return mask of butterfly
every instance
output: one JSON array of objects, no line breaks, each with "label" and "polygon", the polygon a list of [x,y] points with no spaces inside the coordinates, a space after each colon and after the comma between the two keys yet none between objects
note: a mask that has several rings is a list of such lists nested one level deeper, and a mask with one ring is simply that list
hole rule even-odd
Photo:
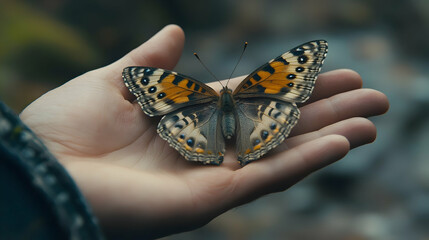
[{"label": "butterfly", "polygon": [[231,139],[235,138],[237,158],[242,166],[260,158],[270,150],[282,143],[296,124],[300,116],[300,112],[296,104],[305,102],[311,95],[318,75],[327,53],[328,45],[325,40],[316,40],[302,44],[271,60],[254,71],[244,79],[234,91],[225,86],[219,93],[207,85],[190,77],[168,70],[150,67],[128,67],[123,70],[122,76],[126,86],[135,97],[145,114],[152,117],[164,115],[158,124],[157,132],[164,139],[186,159],[192,161],[218,165],[222,163],[225,151],[225,139]]}]

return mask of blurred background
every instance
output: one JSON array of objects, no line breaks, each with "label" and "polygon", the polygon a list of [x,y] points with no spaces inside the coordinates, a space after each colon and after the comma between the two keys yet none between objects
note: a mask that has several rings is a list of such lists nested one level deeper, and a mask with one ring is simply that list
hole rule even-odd
[{"label": "blurred background", "polygon": [[207,82],[213,79],[194,57],[192,52],[197,51],[205,64],[221,79],[229,76],[242,49],[243,41],[249,41],[248,48],[234,76],[247,74],[267,61],[301,43],[316,39],[326,39],[329,43],[329,53],[322,72],[340,68],[351,68],[360,73],[364,80],[364,87],[380,90],[389,97],[391,108],[387,114],[373,119],[378,128],[378,137],[375,143],[352,151],[345,159],[310,176],[286,192],[270,195],[245,206],[230,211],[198,230],[171,236],[164,239],[324,239],[429,239],[429,1],[423,0],[400,1],[362,0],[323,1],[313,0],[291,1],[226,0],[208,1],[121,1],[47,0],[38,1],[2,0],[0,4],[0,98],[18,113],[27,105],[44,93],[87,71],[109,64],[139,45],[167,24],[175,23],[184,28],[187,38],[183,55],[175,70]]}]

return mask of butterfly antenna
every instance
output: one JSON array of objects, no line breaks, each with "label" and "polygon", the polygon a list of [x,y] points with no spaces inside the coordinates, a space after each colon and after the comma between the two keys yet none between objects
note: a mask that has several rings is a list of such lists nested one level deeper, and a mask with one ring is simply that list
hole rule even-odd
[{"label": "butterfly antenna", "polygon": [[202,62],[197,53],[194,53],[194,55],[199,61],[202,65],[215,79],[221,84],[224,89],[225,87],[214,74],[210,71],[206,65]]},{"label": "butterfly antenna", "polygon": [[248,44],[246,41],[244,44],[243,50],[239,58],[239,59],[236,64],[230,76],[229,77],[227,82],[226,85],[227,86],[230,80],[238,65],[241,60],[246,48]]}]

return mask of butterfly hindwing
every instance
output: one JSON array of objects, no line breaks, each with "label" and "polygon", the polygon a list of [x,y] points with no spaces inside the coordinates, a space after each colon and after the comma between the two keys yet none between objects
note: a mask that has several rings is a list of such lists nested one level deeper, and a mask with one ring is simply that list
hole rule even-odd
[{"label": "butterfly hindwing", "polygon": [[276,147],[283,142],[297,122],[300,115],[300,113],[295,103],[291,103],[275,100],[263,98],[251,98],[253,99],[238,100],[236,105],[237,109],[238,125],[236,151],[237,149],[238,160],[242,166],[250,162],[258,159],[270,150]]},{"label": "butterfly hindwing", "polygon": [[219,116],[220,116],[219,111],[215,101],[214,103],[210,103],[187,107],[168,114],[163,117],[160,122],[157,130],[161,137],[169,142],[170,146],[174,148],[189,161],[194,161],[201,162],[205,164],[214,164],[218,165],[222,163],[225,150],[225,144],[220,125]]},{"label": "butterfly hindwing", "polygon": [[123,77],[125,84],[133,94],[137,97],[137,101],[145,113],[150,116],[163,115],[185,106],[209,102],[217,99],[218,95],[214,90],[205,84],[194,79],[177,73],[172,71],[157,68],[145,67],[128,67],[123,70]]},{"label": "butterfly hindwing", "polygon": [[269,97],[290,102],[303,102],[308,99],[314,87],[315,82],[324,60],[326,56],[328,46],[326,41],[322,40],[316,40],[301,45],[270,61],[266,64],[256,70],[243,80],[243,82],[238,86],[234,92],[235,98],[264,97]]}]

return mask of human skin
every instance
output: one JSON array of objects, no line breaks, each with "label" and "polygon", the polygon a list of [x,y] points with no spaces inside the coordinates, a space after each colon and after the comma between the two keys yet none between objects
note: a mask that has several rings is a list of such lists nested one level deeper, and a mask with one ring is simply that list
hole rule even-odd
[{"label": "human skin", "polygon": [[[92,208],[107,236],[154,238],[198,228],[230,209],[249,202],[270,193],[284,191],[311,173],[344,157],[350,149],[372,142],[376,137],[376,127],[367,117],[383,114],[388,110],[389,104],[385,94],[371,89],[362,89],[362,78],[352,70],[337,70],[320,74],[310,100],[300,106],[301,118],[286,141],[264,157],[241,168],[238,163],[233,149],[227,149],[223,164],[219,166],[206,166],[188,162],[157,135],[156,128],[159,117],[151,118],[145,115],[121,80],[121,71],[128,66],[148,66],[172,69],[178,61],[184,45],[184,34],[180,27],[170,24],[149,40],[112,64],[86,73],[43,95],[27,107],[20,115],[21,119],[36,133],[72,176]],[[234,89],[244,77],[231,79],[229,87]],[[220,83],[211,83],[211,87],[219,91]]]}]

